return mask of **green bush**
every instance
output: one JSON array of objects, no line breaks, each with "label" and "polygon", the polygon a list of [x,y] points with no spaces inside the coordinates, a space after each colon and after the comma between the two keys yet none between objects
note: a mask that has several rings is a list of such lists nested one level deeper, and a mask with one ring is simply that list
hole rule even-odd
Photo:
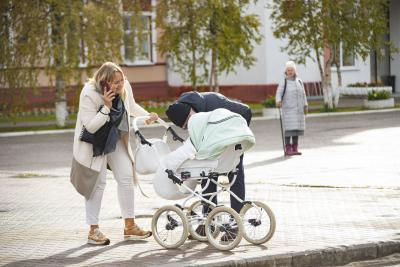
[{"label": "green bush", "polygon": [[266,98],[261,104],[266,108],[275,108],[276,106],[275,100],[275,96],[270,96]]},{"label": "green bush", "polygon": [[379,90],[381,91],[372,90],[372,91],[368,93],[368,100],[378,100],[389,99],[391,96],[389,92],[387,91]]},{"label": "green bush", "polygon": [[371,87],[377,87],[384,86],[383,83],[379,82],[375,83],[373,82],[369,83],[365,82],[355,82],[357,83],[349,84],[348,83],[347,87],[366,87],[364,88]]}]

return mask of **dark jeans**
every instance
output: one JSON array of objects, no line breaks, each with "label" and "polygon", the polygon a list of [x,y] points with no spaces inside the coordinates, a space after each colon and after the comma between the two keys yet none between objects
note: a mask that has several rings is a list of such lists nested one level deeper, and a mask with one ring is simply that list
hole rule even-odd
[{"label": "dark jeans", "polygon": [[[237,166],[237,176],[235,182],[230,188],[231,191],[237,195],[240,199],[245,200],[245,188],[244,175],[243,158],[243,154],[240,158],[240,162]],[[230,198],[231,206],[238,214],[243,206],[243,204],[238,201],[232,196]],[[216,191],[217,190],[217,186],[213,183],[210,181],[209,185],[207,188],[203,193],[211,193]],[[231,182],[234,176],[235,175],[232,174],[228,175],[229,181]],[[207,179],[203,179],[205,180],[202,180],[201,186],[204,187],[207,181]],[[212,201],[213,202],[217,205],[217,196],[215,196]],[[207,213],[207,209],[203,209],[203,213]],[[209,199],[210,197],[211,196],[207,196],[204,198]]]}]

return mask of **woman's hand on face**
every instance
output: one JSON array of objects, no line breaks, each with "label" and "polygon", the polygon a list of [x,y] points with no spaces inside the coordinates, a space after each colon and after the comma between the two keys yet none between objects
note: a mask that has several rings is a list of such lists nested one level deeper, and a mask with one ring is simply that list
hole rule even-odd
[{"label": "woman's hand on face", "polygon": [[113,90],[105,90],[103,95],[102,97],[105,105],[109,108],[111,108],[112,105],[112,101],[115,97],[115,92],[114,94]]},{"label": "woman's hand on face", "polygon": [[145,121],[146,124],[150,124],[154,122],[159,118],[157,113],[152,112],[148,114],[150,118]]}]

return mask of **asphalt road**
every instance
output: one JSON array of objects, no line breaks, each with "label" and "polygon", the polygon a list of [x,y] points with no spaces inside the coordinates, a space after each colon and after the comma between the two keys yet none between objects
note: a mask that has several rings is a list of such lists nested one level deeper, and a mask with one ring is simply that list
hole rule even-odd
[{"label": "asphalt road", "polygon": [[[70,166],[72,154],[73,133],[64,133],[60,134],[33,135],[9,137],[0,137],[0,171],[35,171],[48,170],[60,168],[67,168]],[[354,115],[320,117],[311,117],[307,119],[306,127],[306,135],[300,138],[300,148],[318,148],[324,146],[340,145],[333,142],[338,138],[355,133],[373,129],[379,129],[400,126],[400,111]],[[282,149],[282,145],[279,120],[266,120],[256,119],[251,122],[251,127],[256,137],[257,145],[250,151],[254,152],[263,151],[276,151]],[[144,128],[142,131],[145,136],[151,138],[155,137],[160,138],[163,134],[163,128],[160,127]],[[185,132],[181,130],[177,130],[183,138],[187,136]],[[178,144],[171,144],[172,149],[178,145]]]}]

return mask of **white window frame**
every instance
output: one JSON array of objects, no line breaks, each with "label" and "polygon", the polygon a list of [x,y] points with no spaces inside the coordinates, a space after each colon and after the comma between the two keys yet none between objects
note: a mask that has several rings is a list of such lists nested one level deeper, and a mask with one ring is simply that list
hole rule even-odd
[{"label": "white window frame", "polygon": [[352,69],[356,68],[357,64],[357,59],[356,55],[353,55],[354,59],[354,64],[352,65],[348,65],[344,66],[343,64],[344,52],[343,48],[343,44],[341,41],[340,48],[340,60],[341,68],[352,68]]},{"label": "white window frame", "polygon": [[[121,49],[121,53],[123,57],[123,61],[125,65],[132,66],[150,65],[154,65],[157,61],[156,45],[157,35],[155,21],[155,12],[149,11],[144,11],[140,14],[144,16],[150,17],[151,21],[150,23],[151,30],[149,43],[150,47],[150,56],[151,60],[147,60],[139,59],[132,61],[125,58],[125,45],[124,43]],[[156,4],[155,0],[151,0],[153,1],[151,3],[153,11]],[[124,12],[123,15],[130,15],[129,12]],[[124,35],[125,33],[125,28],[124,30]]]},{"label": "white window frame", "polygon": [[[340,63],[340,67],[341,71],[352,70],[359,70],[358,62],[358,58],[355,54],[354,59],[354,65],[350,66],[344,66],[343,63],[343,55],[344,57],[343,50],[343,44],[341,41],[340,46]],[[337,71],[337,69],[336,65],[335,65],[331,67],[333,71]]]}]

